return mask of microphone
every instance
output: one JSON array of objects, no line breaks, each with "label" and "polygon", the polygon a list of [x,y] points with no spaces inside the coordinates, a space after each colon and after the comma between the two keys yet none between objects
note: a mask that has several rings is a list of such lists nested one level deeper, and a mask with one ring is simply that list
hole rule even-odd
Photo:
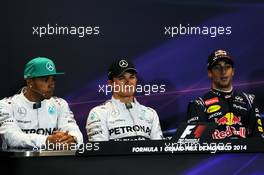
[{"label": "microphone", "polygon": [[41,102],[37,102],[33,104],[33,109],[36,109],[41,108]]},{"label": "microphone", "polygon": [[32,87],[31,85],[30,88],[33,92],[34,92],[40,95],[45,99],[46,98],[46,94],[45,93],[41,93],[41,92],[33,88]]},{"label": "microphone", "polygon": [[[125,103],[126,108],[128,111],[131,119],[133,123],[133,126],[137,126],[135,124],[136,122],[134,117],[130,109],[134,108],[133,107],[131,103],[129,102],[130,103]],[[138,138],[138,133],[135,129],[135,133]]]},{"label": "microphone", "polygon": [[128,110],[132,108],[133,107],[131,103],[125,103],[125,105]]},{"label": "microphone", "polygon": [[[46,94],[42,93],[39,91],[33,88],[31,87],[33,86],[30,86],[30,90],[40,95],[45,99],[46,97],[45,98]],[[36,109],[41,108],[41,101],[39,102],[37,102],[33,104],[33,109]]]}]

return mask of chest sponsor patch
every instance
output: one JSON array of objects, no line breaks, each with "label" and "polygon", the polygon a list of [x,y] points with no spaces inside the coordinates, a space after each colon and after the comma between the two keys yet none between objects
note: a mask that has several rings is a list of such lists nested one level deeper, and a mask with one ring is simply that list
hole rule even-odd
[{"label": "chest sponsor patch", "polygon": [[235,96],[234,101],[235,102],[242,104],[246,104],[247,103],[243,101],[245,100],[240,96]]},{"label": "chest sponsor patch", "polygon": [[26,123],[31,123],[33,121],[29,120],[17,120],[19,119],[15,120],[19,123],[28,124]]},{"label": "chest sponsor patch", "polygon": [[122,122],[120,123],[125,122],[127,121],[124,119],[117,119],[115,120],[109,121],[110,124],[114,124],[118,122]]},{"label": "chest sponsor patch", "polygon": [[44,135],[50,135],[57,129],[55,128],[38,128],[36,129],[22,129],[22,131],[28,134],[32,133]]},{"label": "chest sponsor patch", "polygon": [[246,138],[246,129],[243,127],[239,127],[239,130],[235,130],[237,129],[231,126],[226,126],[226,130],[220,131],[222,130],[215,129],[215,130],[212,135],[213,139],[222,139],[234,136],[237,137],[235,136],[239,137]]},{"label": "chest sponsor patch", "polygon": [[17,111],[18,113],[21,117],[25,117],[27,113],[27,112],[26,108],[22,107],[19,107]]},{"label": "chest sponsor patch", "polygon": [[56,110],[55,106],[49,106],[48,108],[48,112],[51,116],[52,115],[56,113]]},{"label": "chest sponsor patch", "polygon": [[215,103],[219,102],[219,101],[218,97],[214,97],[216,98],[212,98],[205,101],[206,106],[208,106]]},{"label": "chest sponsor patch", "polygon": [[243,107],[239,105],[233,104],[233,107],[239,110],[243,110],[247,111],[247,108]]},{"label": "chest sponsor patch", "polygon": [[215,118],[215,122],[219,125],[227,125],[229,126],[239,124],[237,125],[242,125],[241,121],[241,117],[236,116],[232,113],[227,113],[226,115],[220,118]]},{"label": "chest sponsor patch", "polygon": [[207,113],[212,113],[220,110],[221,108],[221,106],[219,105],[212,105],[214,106],[210,106],[207,110]]},{"label": "chest sponsor patch", "polygon": [[216,113],[209,115],[208,119],[209,119],[219,116],[223,115],[222,112],[216,112]]},{"label": "chest sponsor patch", "polygon": [[143,132],[150,135],[151,129],[149,127],[145,126],[137,125],[133,125],[135,126],[125,126],[113,128],[109,130],[109,134],[110,136],[113,135],[118,135],[126,133],[142,132]]}]

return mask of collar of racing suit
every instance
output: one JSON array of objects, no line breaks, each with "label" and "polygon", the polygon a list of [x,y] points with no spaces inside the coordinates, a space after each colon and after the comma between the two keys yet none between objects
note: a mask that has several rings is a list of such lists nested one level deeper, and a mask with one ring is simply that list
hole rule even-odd
[{"label": "collar of racing suit", "polygon": [[229,112],[233,112],[234,111],[233,104],[233,98],[234,94],[233,87],[230,92],[226,92],[211,88],[211,92],[218,96],[219,97],[225,100],[226,102],[227,100],[229,111]]},{"label": "collar of racing suit", "polygon": [[[19,95],[24,102],[24,103],[28,105],[28,107],[33,109],[33,105],[37,102],[33,102],[27,99],[24,94],[25,90],[25,86],[24,89],[23,87]],[[41,101],[42,104],[45,100],[42,100],[44,101]]]},{"label": "collar of racing suit", "polygon": [[215,89],[211,88],[211,92],[220,97],[225,99],[229,99],[233,96],[234,92],[232,87],[231,91],[227,92],[229,91],[222,91]]},{"label": "collar of racing suit", "polygon": [[[112,101],[114,105],[123,110],[127,110],[127,108],[125,104],[126,103],[121,102],[120,100],[115,98],[112,96],[111,101]],[[137,107],[139,104],[137,100],[135,99],[137,98],[134,98],[132,104],[131,102],[132,108],[133,108]]]}]

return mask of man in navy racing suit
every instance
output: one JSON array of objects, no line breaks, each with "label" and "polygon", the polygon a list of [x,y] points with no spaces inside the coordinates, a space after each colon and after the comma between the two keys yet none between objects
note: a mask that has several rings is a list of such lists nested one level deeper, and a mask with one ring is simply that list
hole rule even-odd
[{"label": "man in navy racing suit", "polygon": [[255,96],[252,94],[248,94],[243,92],[235,91],[232,85],[232,79],[234,75],[234,62],[229,53],[223,50],[217,50],[209,55],[208,62],[208,76],[212,82],[210,91],[195,100],[190,102],[188,106],[188,110],[187,114],[188,118],[188,123],[203,122],[214,122],[218,124],[217,128],[216,128],[212,134],[213,139],[237,138],[258,137],[263,137],[263,120],[260,115],[256,103]]}]

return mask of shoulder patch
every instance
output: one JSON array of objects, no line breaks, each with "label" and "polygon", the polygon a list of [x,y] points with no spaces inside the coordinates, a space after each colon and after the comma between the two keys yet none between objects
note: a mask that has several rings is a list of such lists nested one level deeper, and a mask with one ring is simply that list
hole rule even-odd
[{"label": "shoulder patch", "polygon": [[58,104],[60,106],[65,102],[63,101],[67,102],[61,98],[57,97],[52,97],[56,104]]},{"label": "shoulder patch", "polygon": [[202,98],[201,97],[197,97],[199,98],[197,99],[193,102],[200,106],[204,106],[205,103],[204,102]]},{"label": "shoulder patch", "polygon": [[243,92],[243,94],[246,98],[251,108],[253,103],[255,98],[255,95],[251,94],[248,94]]},{"label": "shoulder patch", "polygon": [[4,101],[3,102],[8,104],[12,104],[12,97],[7,97],[2,100],[0,101]]},{"label": "shoulder patch", "polygon": [[94,111],[92,111],[89,116],[90,120],[94,120],[99,118],[96,112]]},{"label": "shoulder patch", "polygon": [[155,112],[155,110],[154,109],[150,107],[146,107],[147,109],[153,112]]},{"label": "shoulder patch", "polygon": [[106,105],[110,103],[112,101],[108,100],[98,105],[97,107],[100,107],[102,109],[106,109]]}]

